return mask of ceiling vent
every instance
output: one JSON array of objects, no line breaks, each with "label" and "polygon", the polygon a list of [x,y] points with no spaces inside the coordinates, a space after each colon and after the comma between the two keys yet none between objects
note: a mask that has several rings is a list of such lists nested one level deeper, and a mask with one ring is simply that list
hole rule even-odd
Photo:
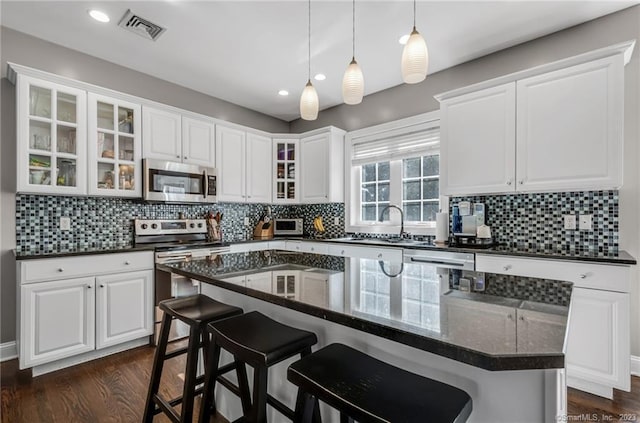
[{"label": "ceiling vent", "polygon": [[143,18],[134,14],[131,10],[127,10],[118,25],[123,28],[144,38],[149,40],[156,41],[159,36],[166,31],[166,29]]}]

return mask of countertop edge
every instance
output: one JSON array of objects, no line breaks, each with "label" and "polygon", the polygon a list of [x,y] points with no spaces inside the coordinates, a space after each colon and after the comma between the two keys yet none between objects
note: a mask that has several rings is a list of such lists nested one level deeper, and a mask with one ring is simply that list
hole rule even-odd
[{"label": "countertop edge", "polygon": [[423,336],[410,333],[400,329],[317,307],[249,288],[190,272],[161,265],[157,265],[158,269],[194,279],[225,289],[309,315],[339,324],[434,354],[476,367],[491,371],[562,369],[565,363],[564,354],[532,354],[528,356],[502,355],[490,355]]}]

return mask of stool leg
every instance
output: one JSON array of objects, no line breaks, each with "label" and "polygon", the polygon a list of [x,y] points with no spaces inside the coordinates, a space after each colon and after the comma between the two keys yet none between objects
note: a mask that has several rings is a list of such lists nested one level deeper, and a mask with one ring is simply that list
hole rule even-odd
[{"label": "stool leg", "polygon": [[260,366],[254,369],[253,403],[251,422],[256,423],[267,423],[266,412],[267,404],[268,372],[268,368],[265,366]]},{"label": "stool leg", "polygon": [[211,415],[215,413],[215,402],[214,398],[215,394],[215,385],[217,377],[217,370],[219,365],[220,347],[215,342],[215,335],[213,335],[209,343],[205,371],[205,379],[203,391],[203,395],[199,420],[200,423],[209,423]]},{"label": "stool leg", "polygon": [[241,402],[244,416],[249,416],[252,406],[247,374],[246,369],[245,363],[239,360],[234,356],[235,363]]},{"label": "stool leg", "polygon": [[146,423],[152,423],[155,409],[155,403],[154,399],[158,392],[159,388],[168,341],[171,325],[172,317],[164,312],[161,327],[159,341],[155,353],[150,380],[148,393],[143,420]]},{"label": "stool leg", "polygon": [[311,423],[314,416],[317,403],[317,399],[305,392],[299,388],[298,390],[294,415],[293,423]]},{"label": "stool leg", "polygon": [[[315,423],[321,423],[321,417],[320,412],[319,403],[318,399],[314,397],[313,400],[313,413],[312,422]],[[306,347],[300,354],[301,358],[303,358],[308,355],[311,354],[311,347]]]},{"label": "stool leg", "polygon": [[198,356],[200,340],[200,331],[197,326],[191,326],[190,331],[187,353],[187,360],[185,374],[185,378],[181,414],[181,422],[192,422],[194,401],[195,381],[196,377]]},{"label": "stool leg", "polygon": [[354,423],[354,420],[346,414],[344,412],[340,412],[340,423]]}]

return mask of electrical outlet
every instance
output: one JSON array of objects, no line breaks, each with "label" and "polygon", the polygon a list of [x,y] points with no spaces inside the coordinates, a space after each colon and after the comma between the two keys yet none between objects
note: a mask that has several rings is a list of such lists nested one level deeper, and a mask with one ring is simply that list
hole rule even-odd
[{"label": "electrical outlet", "polygon": [[575,230],[577,229],[576,224],[576,216],[574,215],[565,215],[563,216],[564,220],[564,229],[567,230]]},{"label": "electrical outlet", "polygon": [[340,218],[338,217],[334,217],[334,225],[336,226],[340,225]]},{"label": "electrical outlet", "polygon": [[244,220],[244,224],[245,226],[249,226],[250,225],[250,221],[249,217],[245,217]]},{"label": "electrical outlet", "polygon": [[60,223],[60,230],[64,231],[68,231],[71,229],[70,226],[70,218],[68,217],[61,217],[60,220],[59,225]]},{"label": "electrical outlet", "polygon": [[582,214],[580,215],[579,216],[579,229],[582,230],[591,230],[593,229],[593,225],[592,221],[593,221],[592,215],[588,214]]}]

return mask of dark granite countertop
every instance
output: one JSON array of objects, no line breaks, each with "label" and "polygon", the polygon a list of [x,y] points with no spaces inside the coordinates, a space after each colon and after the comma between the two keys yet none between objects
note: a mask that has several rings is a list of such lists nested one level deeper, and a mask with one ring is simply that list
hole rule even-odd
[{"label": "dark granite countertop", "polygon": [[14,250],[14,253],[16,260],[25,260],[34,259],[53,258],[84,255],[123,253],[141,251],[152,251],[155,249],[151,246],[145,245],[134,246],[126,245],[124,246],[75,246],[71,248],[61,248],[54,250],[48,250],[28,251]]},{"label": "dark granite countertop", "polygon": [[[268,250],[244,253],[224,254],[190,262],[160,265],[160,269],[168,271],[385,338],[487,370],[512,370],[564,368],[564,341],[572,284],[567,282],[447,269],[421,264],[379,262],[375,260],[347,258],[323,255]],[[271,283],[256,285],[248,279],[235,276],[258,274],[271,271],[281,271],[272,275]],[[544,323],[534,331],[528,330],[526,323],[529,316]],[[327,289],[309,289],[305,284],[328,283]],[[307,272],[325,274],[323,278],[304,278]],[[294,279],[280,278],[284,271],[292,272]]]}]

